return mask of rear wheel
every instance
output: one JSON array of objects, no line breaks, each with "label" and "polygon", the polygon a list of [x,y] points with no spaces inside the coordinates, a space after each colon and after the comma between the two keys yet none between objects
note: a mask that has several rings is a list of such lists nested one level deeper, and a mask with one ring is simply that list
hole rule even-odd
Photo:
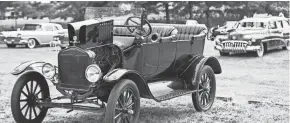
[{"label": "rear wheel", "polygon": [[38,123],[42,122],[45,117],[48,110],[48,108],[42,107],[37,104],[37,101],[43,100],[49,98],[49,89],[47,84],[45,81],[45,79],[38,76],[27,75],[19,78],[15,84],[13,90],[11,98],[11,108],[12,114],[14,118],[17,123]]},{"label": "rear wheel", "polygon": [[222,56],[229,56],[231,54],[229,52],[225,52],[219,51],[221,57]]},{"label": "rear wheel", "polygon": [[15,48],[17,46],[14,44],[6,44],[8,48]]},{"label": "rear wheel", "polygon": [[106,110],[104,122],[107,123],[137,123],[139,118],[140,110],[140,96],[139,91],[136,84],[132,81],[127,79],[123,79],[116,84],[112,90],[109,97]]},{"label": "rear wheel", "polygon": [[194,106],[197,112],[198,111],[205,111],[209,110],[212,106],[215,98],[216,86],[215,76],[213,71],[211,67],[207,65],[204,65],[200,73],[200,81],[195,85],[195,89],[199,91],[192,94],[192,99]]}]

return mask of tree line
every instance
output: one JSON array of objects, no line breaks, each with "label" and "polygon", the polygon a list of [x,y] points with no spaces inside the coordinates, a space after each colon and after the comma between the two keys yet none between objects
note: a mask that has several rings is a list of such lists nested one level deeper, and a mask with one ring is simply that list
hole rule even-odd
[{"label": "tree line", "polygon": [[74,21],[79,21],[84,20],[85,8],[88,7],[117,7],[121,4],[129,4],[136,7],[142,7],[146,9],[148,13],[154,13],[156,14],[165,13],[165,17],[163,21],[167,23],[174,23],[175,19],[182,20],[191,19],[202,20],[207,26],[211,26],[211,21],[217,18],[226,18],[230,21],[232,17],[235,20],[239,20],[246,16],[251,16],[255,13],[267,13],[273,15],[277,15],[282,12],[286,17],[289,17],[289,2],[285,1],[71,1],[63,2],[53,1],[49,3],[16,1],[18,2],[6,1],[0,1],[0,11],[4,12],[6,7],[14,7],[16,11],[22,12],[24,16],[31,17],[47,17],[50,19],[58,18],[59,17],[65,19],[68,17],[74,18]]}]

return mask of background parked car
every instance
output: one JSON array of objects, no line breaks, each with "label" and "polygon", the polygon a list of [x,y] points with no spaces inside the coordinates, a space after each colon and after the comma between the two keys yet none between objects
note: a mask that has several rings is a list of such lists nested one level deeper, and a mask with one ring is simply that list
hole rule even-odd
[{"label": "background parked car", "polygon": [[290,49],[289,39],[290,29],[290,24],[288,19],[284,17],[275,17],[269,16],[271,17],[260,17],[246,18],[240,21],[236,29],[228,34],[226,37],[222,37],[216,40],[216,44],[215,49],[219,50],[221,56],[229,55],[231,52],[236,53],[244,53],[253,52],[259,57],[263,56],[268,50],[276,49],[281,47],[286,50]]},{"label": "background parked car", "polygon": [[38,45],[47,45],[52,41],[54,37],[59,37],[61,41],[62,39],[63,41],[64,37],[67,37],[68,31],[67,33],[67,29],[63,29],[63,28],[60,24],[50,23],[36,23],[32,24],[25,24],[22,29],[18,28],[17,31],[5,31],[1,32],[4,37],[3,41],[6,43],[7,47],[12,48],[16,47],[16,45],[25,45],[29,48],[34,48]]},{"label": "background parked car", "polygon": [[214,41],[214,39],[218,36],[225,36],[230,32],[234,30],[236,28],[237,28],[238,21],[227,21],[223,26],[219,27],[219,25],[215,27],[212,27],[209,32],[210,32],[208,38],[213,41]]}]

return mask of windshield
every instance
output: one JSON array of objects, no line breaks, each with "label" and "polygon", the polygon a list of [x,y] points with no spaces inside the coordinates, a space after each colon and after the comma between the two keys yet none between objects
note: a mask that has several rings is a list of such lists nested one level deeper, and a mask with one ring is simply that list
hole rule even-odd
[{"label": "windshield", "polygon": [[85,13],[85,20],[92,19],[96,19],[100,21],[114,20],[114,25],[124,25],[124,24],[127,19],[128,18],[134,16],[141,17],[142,13],[142,8],[135,8],[129,5],[122,5],[124,6],[114,7],[87,7]]},{"label": "windshield", "polygon": [[239,29],[244,28],[265,28],[266,26],[264,22],[240,22],[238,26],[238,28],[241,28]]},{"label": "windshield", "polygon": [[23,30],[29,31],[33,31],[39,29],[41,29],[41,25],[37,24],[25,24],[23,28]]}]

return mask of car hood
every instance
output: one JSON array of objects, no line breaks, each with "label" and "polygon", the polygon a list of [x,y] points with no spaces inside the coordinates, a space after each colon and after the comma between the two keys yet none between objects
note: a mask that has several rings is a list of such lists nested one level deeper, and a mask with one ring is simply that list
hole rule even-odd
[{"label": "car hood", "polygon": [[266,30],[264,29],[236,29],[236,30],[230,33],[230,35],[250,35],[255,34],[253,35],[264,33],[266,33]]},{"label": "car hood", "polygon": [[255,39],[260,38],[262,38],[264,35],[265,34],[267,33],[267,30],[263,29],[236,29],[236,30],[232,32],[229,34],[231,36],[229,37],[236,36],[241,38],[242,36],[242,39],[248,39],[257,38]]}]

